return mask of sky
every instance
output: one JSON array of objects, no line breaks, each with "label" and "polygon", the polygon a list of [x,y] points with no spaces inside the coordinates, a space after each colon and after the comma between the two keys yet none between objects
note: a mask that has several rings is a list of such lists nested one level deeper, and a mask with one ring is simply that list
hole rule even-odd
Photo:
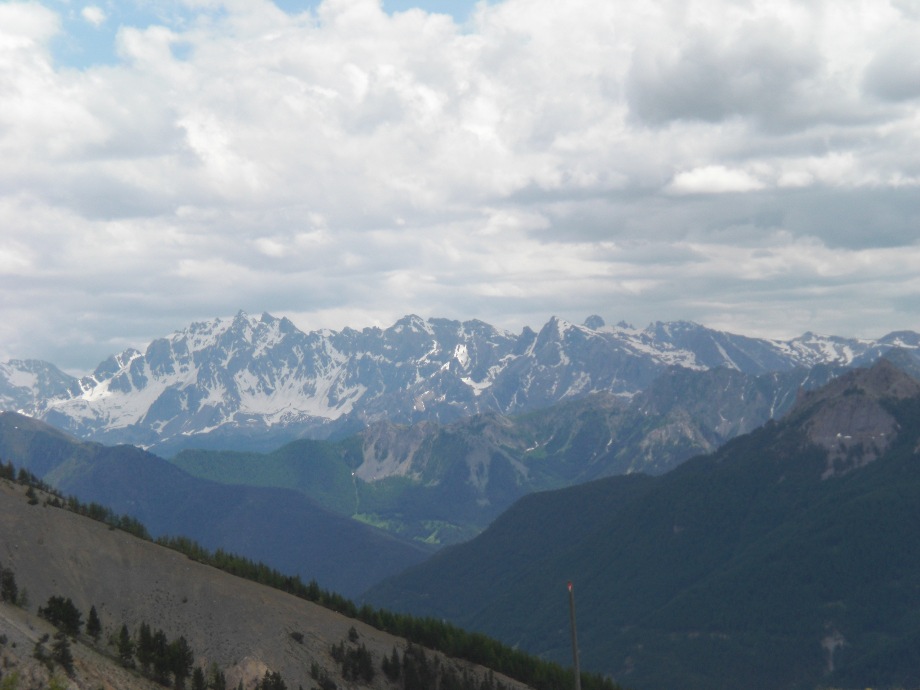
[{"label": "sky", "polygon": [[592,314],[642,327],[652,321],[688,320],[735,333],[785,339],[807,332],[876,338],[892,331],[920,328],[920,0],[488,0],[95,0],[0,1],[0,358],[39,358],[74,373],[89,371],[109,355],[182,329],[193,321],[245,312],[289,317],[300,329],[388,326],[405,314],[487,322],[517,333],[525,324],[537,329],[553,315],[579,323]]}]

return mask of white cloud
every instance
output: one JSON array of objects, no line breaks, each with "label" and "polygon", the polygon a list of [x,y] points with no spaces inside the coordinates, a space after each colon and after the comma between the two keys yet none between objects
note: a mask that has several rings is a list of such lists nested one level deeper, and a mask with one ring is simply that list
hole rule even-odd
[{"label": "white cloud", "polygon": [[[23,51],[23,55],[32,50],[42,51],[44,44],[60,31],[60,19],[54,12],[37,4],[17,3],[0,3],[0,50],[5,57],[19,50]],[[9,68],[4,59],[3,68]]]},{"label": "white cloud", "polygon": [[[803,317],[775,319],[777,330],[798,327],[853,332],[876,328],[920,328],[913,281],[879,290],[887,275],[872,252],[916,254],[919,128],[910,50],[920,26],[910,3],[695,0],[691,3],[518,0],[479,4],[467,26],[425,11],[386,14],[377,0],[326,0],[314,11],[289,16],[265,0],[185,3],[180,17],[117,29],[118,64],[75,70],[54,62],[51,47],[63,24],[48,3],[0,3],[0,219],[4,234],[0,281],[7,299],[0,311],[4,351],[21,356],[63,356],[64,339],[85,341],[65,366],[91,366],[127,337],[151,338],[194,319],[245,310],[295,314],[303,326],[385,324],[405,312],[489,320],[508,327],[539,323],[552,313],[574,317],[594,312],[638,322],[659,318],[732,319],[741,332],[786,308]],[[112,29],[123,15],[102,4],[83,7],[85,21]],[[816,306],[795,311],[803,294],[813,306],[817,288],[827,291],[828,317]],[[794,262],[792,252],[817,249],[825,264]],[[852,265],[867,256],[865,270],[833,274],[821,266]],[[857,292],[864,296],[847,310],[834,306]],[[42,323],[70,323],[55,334]],[[42,319],[23,319],[29,308],[42,312]],[[765,238],[790,250],[778,255]]]},{"label": "white cloud", "polygon": [[668,189],[673,194],[712,194],[746,192],[762,189],[764,185],[752,175],[743,170],[730,169],[720,165],[711,165],[679,173],[674,178]]},{"label": "white cloud", "polygon": [[103,25],[107,18],[106,14],[99,6],[93,5],[87,5],[81,11],[81,15],[84,20],[95,27],[99,27]]}]

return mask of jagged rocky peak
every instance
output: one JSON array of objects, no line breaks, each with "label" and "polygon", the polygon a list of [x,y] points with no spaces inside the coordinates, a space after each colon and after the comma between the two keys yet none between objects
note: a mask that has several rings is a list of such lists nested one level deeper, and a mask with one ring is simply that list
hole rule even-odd
[{"label": "jagged rocky peak", "polygon": [[68,397],[79,392],[79,384],[76,378],[66,374],[50,363],[33,359],[13,359],[5,364],[0,363],[0,409],[10,409],[17,410],[33,405],[44,398]]},{"label": "jagged rocky peak", "polygon": [[400,333],[407,331],[417,333],[424,333],[430,335],[434,334],[430,324],[420,317],[414,314],[410,314],[403,317],[387,330],[396,333]]},{"label": "jagged rocky peak", "polygon": [[252,318],[245,312],[240,310],[233,319],[227,332],[232,334],[238,337],[242,337],[248,340],[252,337],[252,333],[258,325],[258,321]]},{"label": "jagged rocky peak", "polygon": [[[477,333],[479,332],[491,334],[492,333],[500,333],[501,331],[493,326],[479,319],[470,319],[462,322],[462,326],[465,331]],[[429,319],[433,322],[436,319]]]},{"label": "jagged rocky peak", "polygon": [[897,420],[882,403],[887,399],[901,400],[920,396],[920,383],[889,361],[883,358],[867,369],[857,369],[842,376],[820,389],[802,395],[790,417],[798,415],[805,419],[804,426],[808,439],[828,451],[827,464],[822,475],[823,479],[848,473],[877,459],[888,449],[900,430]]},{"label": "jagged rocky peak", "polygon": [[[101,363],[94,374],[73,382],[51,372],[47,386],[36,372],[15,364],[0,367],[0,409],[22,409],[43,419],[52,419],[83,438],[114,443],[183,443],[182,439],[211,432],[248,434],[254,420],[276,435],[322,437],[344,428],[357,428],[376,418],[406,423],[435,418],[444,422],[480,412],[520,413],[598,392],[632,397],[644,390],[670,365],[699,370],[727,367],[755,376],[831,362],[872,362],[894,346],[880,342],[810,336],[803,340],[782,342],[748,338],[709,329],[691,322],[658,322],[640,331],[624,324],[612,328],[595,314],[579,325],[555,316],[537,331],[525,326],[518,336],[476,320],[463,321],[406,315],[388,328],[300,331],[292,322],[264,313],[254,317],[241,310],[236,315],[201,321],[150,343],[145,352],[130,349]],[[889,339],[906,348],[902,359],[920,368],[918,349],[909,347],[920,335],[900,332]]]},{"label": "jagged rocky peak", "polygon": [[289,333],[298,332],[293,323],[286,319],[279,319],[266,312],[257,317],[240,310],[233,318],[218,318],[208,321],[195,322],[185,329],[175,332],[170,339],[171,343],[181,351],[196,353],[217,347],[224,348],[236,346],[247,347],[277,339]]},{"label": "jagged rocky peak", "polygon": [[544,326],[539,333],[539,340],[563,341],[573,336],[580,337],[594,334],[594,330],[585,325],[578,325],[553,315]]},{"label": "jagged rocky peak", "polygon": [[705,329],[695,322],[679,320],[667,322],[657,321],[651,324],[646,328],[646,332],[653,335],[663,340],[667,340],[681,334]]},{"label": "jagged rocky peak", "polygon": [[168,339],[174,346],[179,345],[181,349],[194,353],[214,345],[233,325],[234,319],[216,318],[211,320],[194,322],[184,329],[173,333]]}]

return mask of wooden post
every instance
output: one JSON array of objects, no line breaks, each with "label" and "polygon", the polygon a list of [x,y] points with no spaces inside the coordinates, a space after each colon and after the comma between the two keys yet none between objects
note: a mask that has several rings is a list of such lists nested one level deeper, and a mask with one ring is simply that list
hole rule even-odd
[{"label": "wooden post", "polygon": [[572,582],[568,582],[568,586],[570,610],[571,633],[574,670],[575,690],[581,690],[579,657],[577,639],[575,611],[574,594]]}]

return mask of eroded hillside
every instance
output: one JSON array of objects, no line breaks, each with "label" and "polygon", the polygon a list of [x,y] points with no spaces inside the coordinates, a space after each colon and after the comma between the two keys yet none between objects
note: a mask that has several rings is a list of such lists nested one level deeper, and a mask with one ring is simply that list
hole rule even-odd
[{"label": "eroded hillside", "polygon": [[[14,573],[20,590],[26,589],[28,602],[25,609],[0,602],[0,632],[8,640],[0,649],[5,661],[4,676],[18,674],[17,687],[47,687],[52,676],[34,657],[35,643],[55,629],[34,614],[52,596],[68,597],[86,618],[91,607],[95,607],[102,625],[99,647],[91,650],[85,633],[72,643],[75,675],[70,679],[57,678],[69,687],[146,689],[158,686],[118,664],[116,647],[106,642],[116,639],[122,625],[135,632],[143,623],[163,631],[170,640],[183,636],[194,651],[194,666],[206,669],[215,663],[225,674],[228,687],[254,688],[267,671],[279,673],[289,688],[317,686],[310,672],[318,668],[340,687],[399,688],[380,671],[383,657],[406,650],[406,641],[296,597],[236,577],[191,560],[178,553],[62,509],[47,505],[44,498],[31,505],[22,486],[0,479],[0,565]],[[363,645],[373,658],[375,673],[372,681],[346,681],[332,653],[333,645]],[[429,661],[455,670],[458,677],[487,678],[488,670],[429,651]],[[509,688],[523,689],[525,685],[494,675]]]}]

